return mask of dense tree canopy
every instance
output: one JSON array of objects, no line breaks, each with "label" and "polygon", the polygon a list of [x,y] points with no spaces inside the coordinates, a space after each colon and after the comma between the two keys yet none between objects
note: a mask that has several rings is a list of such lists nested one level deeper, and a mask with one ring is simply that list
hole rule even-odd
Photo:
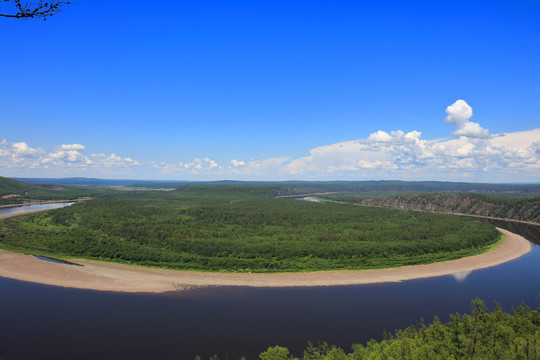
[{"label": "dense tree canopy", "polygon": [[216,271],[265,272],[377,268],[419,264],[458,258],[483,252],[498,239],[499,234],[493,226],[471,219],[446,215],[329,203],[312,203],[290,199],[277,199],[267,196],[268,189],[209,187],[187,187],[180,190],[157,194],[130,194],[84,201],[66,208],[5,220],[0,223],[0,243],[9,247],[43,252],[51,255],[94,258],[173,268]]}]

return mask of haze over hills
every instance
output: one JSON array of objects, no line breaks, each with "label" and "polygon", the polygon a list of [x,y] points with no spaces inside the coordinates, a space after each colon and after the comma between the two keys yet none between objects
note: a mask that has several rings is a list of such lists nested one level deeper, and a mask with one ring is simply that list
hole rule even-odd
[{"label": "haze over hills", "polygon": [[334,192],[352,191],[356,192],[371,191],[398,192],[466,192],[489,193],[503,193],[540,194],[540,184],[501,184],[431,181],[372,180],[368,181],[247,181],[226,180],[216,181],[159,180],[108,179],[76,177],[70,178],[12,178],[30,184],[84,185],[89,186],[114,186],[160,188],[176,188],[192,184],[235,185],[283,186],[297,189],[306,192]]},{"label": "haze over hills", "polygon": [[374,206],[391,207],[401,209],[463,214],[540,223],[540,184],[493,184],[426,181],[284,181],[277,182],[265,181],[233,181],[227,180],[211,182],[126,180],[86,178],[54,178],[14,179],[0,177],[0,205],[15,205],[31,201],[70,200],[86,197],[101,197],[111,195],[122,195],[126,190],[146,191],[183,188],[190,185],[199,191],[210,191],[209,195],[222,185],[222,191],[243,192],[255,192],[272,197],[332,193],[323,195],[328,200],[348,202]]},{"label": "haze over hills", "polygon": [[57,178],[24,178],[14,177],[13,179],[28,183],[37,184],[49,184],[72,185],[101,186],[127,186],[156,185],[161,184],[167,187],[178,187],[185,183],[189,182],[180,180],[176,181],[166,180],[144,180],[122,179],[105,179],[81,177]]}]

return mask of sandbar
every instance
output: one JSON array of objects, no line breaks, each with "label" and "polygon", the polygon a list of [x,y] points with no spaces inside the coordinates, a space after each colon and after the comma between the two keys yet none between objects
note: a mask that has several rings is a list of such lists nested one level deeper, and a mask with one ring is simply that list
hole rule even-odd
[{"label": "sandbar", "polygon": [[283,287],[353,285],[392,282],[456,274],[465,274],[471,271],[497,265],[520,257],[532,249],[530,242],[521,236],[502,229],[498,228],[505,236],[501,243],[488,252],[466,258],[430,264],[371,270],[344,270],[295,273],[223,273],[174,270],[154,268],[83,259],[69,259],[69,261],[83,266],[63,264],[40,260],[31,255],[0,250],[0,276],[25,281],[57,286],[104,291],[158,293],[183,290],[199,287],[214,286]]}]

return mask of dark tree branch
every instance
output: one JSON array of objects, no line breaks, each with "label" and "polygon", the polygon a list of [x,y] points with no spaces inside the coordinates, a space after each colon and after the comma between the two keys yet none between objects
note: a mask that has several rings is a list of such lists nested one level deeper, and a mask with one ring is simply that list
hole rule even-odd
[{"label": "dark tree branch", "polygon": [[36,2],[25,2],[24,4],[19,0],[3,0],[4,3],[13,3],[16,12],[10,14],[6,13],[0,12],[0,17],[15,18],[20,19],[41,18],[45,20],[48,17],[56,14],[61,12],[63,6],[73,3],[69,1],[47,1],[40,0]]}]

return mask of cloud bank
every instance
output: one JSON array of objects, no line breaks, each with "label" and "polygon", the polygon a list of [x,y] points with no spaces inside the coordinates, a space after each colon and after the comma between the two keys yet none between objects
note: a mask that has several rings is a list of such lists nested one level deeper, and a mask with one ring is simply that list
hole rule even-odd
[{"label": "cloud bank", "polygon": [[496,134],[491,134],[477,123],[469,121],[473,114],[472,108],[463,100],[458,100],[446,108],[447,115],[444,122],[455,127],[451,137],[441,140],[424,139],[420,131],[377,131],[364,138],[315,147],[304,156],[294,158],[289,156],[258,159],[214,159],[203,157],[175,163],[159,162],[141,163],[129,157],[122,157],[114,154],[96,153],[85,155],[85,146],[78,144],[67,144],[54,146],[54,151],[48,152],[40,148],[33,148],[24,142],[13,143],[6,140],[0,141],[0,167],[5,170],[26,170],[28,174],[41,170],[62,171],[66,174],[94,176],[98,174],[123,174],[132,169],[137,169],[138,173],[131,172],[138,178],[167,178],[200,180],[213,179],[244,179],[267,180],[302,179],[392,179],[415,180],[455,180],[497,182],[540,182],[540,128],[526,131]]},{"label": "cloud bank", "polygon": [[123,158],[114,154],[107,155],[103,154],[91,154],[89,157],[82,152],[87,148],[80,144],[65,144],[54,146],[54,151],[48,152],[41,148],[32,148],[25,142],[12,143],[5,139],[0,142],[0,166],[4,171],[9,170],[14,171],[27,169],[42,170],[52,170],[75,175],[91,175],[95,172],[105,174],[109,174],[112,172],[106,170],[114,168],[119,169],[126,169],[133,166],[139,166],[142,164],[128,157]]},{"label": "cloud bank", "polygon": [[510,133],[484,138],[462,136],[458,138],[439,141],[422,139],[419,131],[405,133],[399,130],[388,133],[381,131],[372,134],[367,138],[317,147],[310,151],[310,155],[293,160],[285,166],[288,173],[296,175],[306,175],[317,174],[329,176],[335,174],[353,173],[362,177],[375,178],[434,178],[438,175],[457,177],[470,177],[479,173],[492,173],[494,180],[505,174],[520,175],[520,181],[526,177],[540,179],[540,129]]}]

